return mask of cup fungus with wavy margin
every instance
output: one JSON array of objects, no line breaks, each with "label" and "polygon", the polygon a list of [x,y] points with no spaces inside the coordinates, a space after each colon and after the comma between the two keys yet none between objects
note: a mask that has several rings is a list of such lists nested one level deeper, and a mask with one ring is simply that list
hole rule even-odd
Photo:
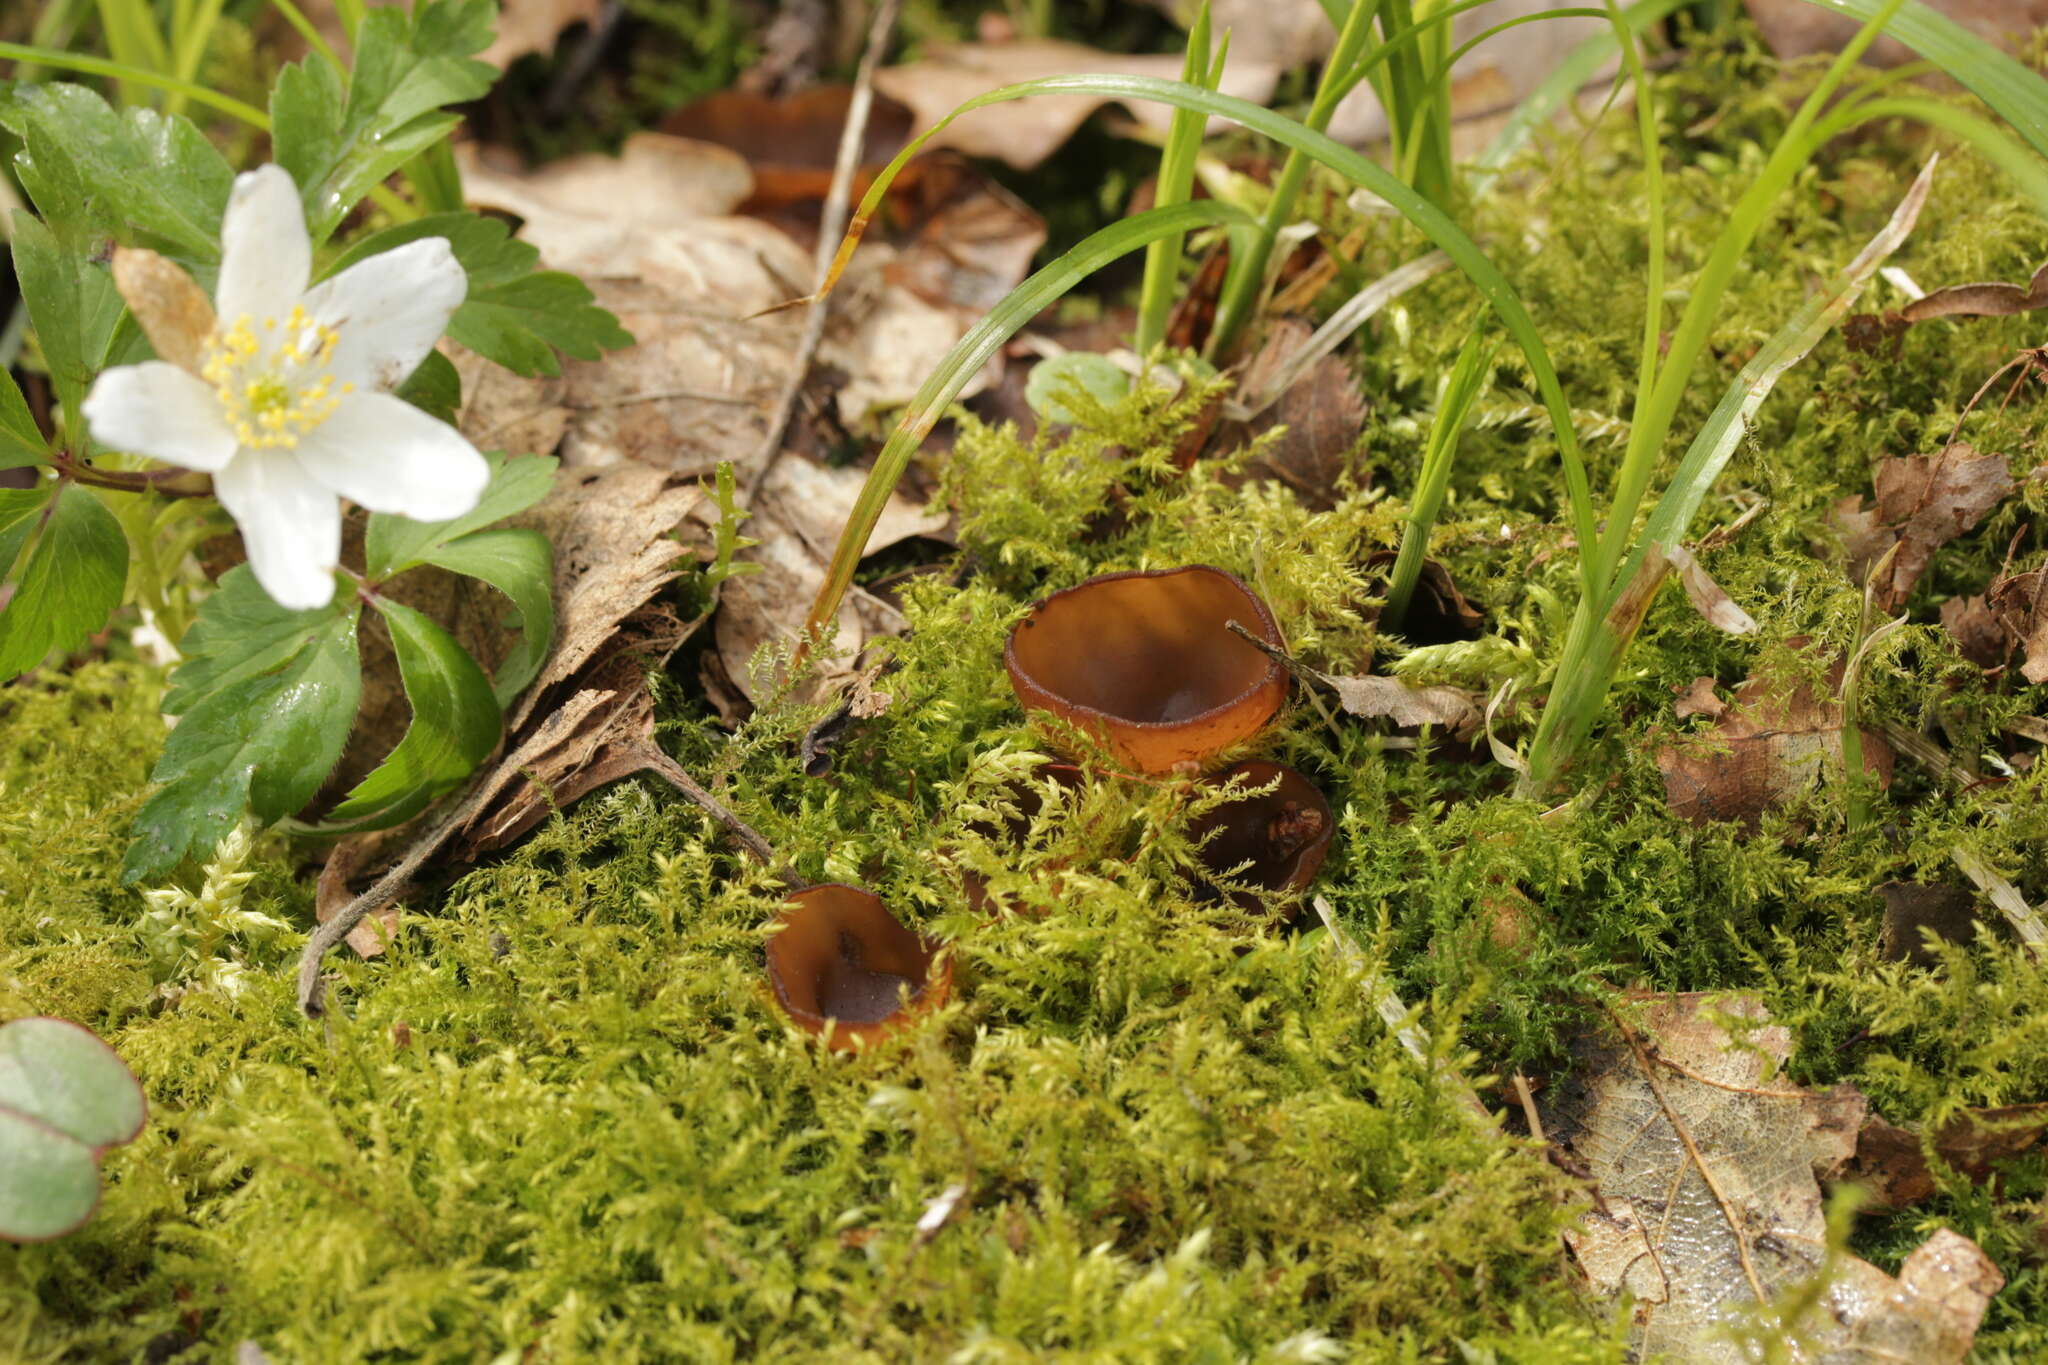
[{"label": "cup fungus with wavy margin", "polygon": [[[1235,799],[1196,819],[1190,830],[1191,838],[1204,841],[1197,856],[1205,870],[1248,889],[1227,891],[1206,881],[1197,885],[1197,900],[1229,899],[1245,912],[1263,912],[1274,894],[1287,894],[1286,916],[1290,921],[1298,910],[1298,895],[1316,878],[1335,830],[1331,810],[1322,793],[1298,771],[1275,762],[1249,761],[1227,768],[1209,781],[1219,787],[1238,779],[1240,787],[1256,791],[1278,781],[1273,791]],[[1266,899],[1249,889],[1266,892]]]},{"label": "cup fungus with wavy margin", "polygon": [[1289,681],[1281,665],[1227,628],[1231,620],[1278,648],[1279,628],[1267,606],[1237,577],[1214,567],[1198,565],[1175,569],[1119,573],[1098,577],[1045,598],[1010,634],[1004,657],[1016,694],[1027,708],[1044,710],[1098,734],[1121,760],[1144,773],[1164,773],[1182,762],[1200,762],[1261,730],[1283,702]]},{"label": "cup fungus with wavy margin", "polygon": [[845,884],[823,884],[790,894],[778,919],[781,928],[769,939],[766,951],[769,991],[779,1007],[800,1027],[826,1038],[832,1048],[847,1051],[875,1042],[945,1002],[951,991],[951,959],[940,956],[940,945],[899,924],[876,895]]}]

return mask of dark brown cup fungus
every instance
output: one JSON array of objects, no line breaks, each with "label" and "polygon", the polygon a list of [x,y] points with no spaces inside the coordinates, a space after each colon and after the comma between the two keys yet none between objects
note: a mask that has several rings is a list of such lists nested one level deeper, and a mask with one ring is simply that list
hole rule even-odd
[{"label": "dark brown cup fungus", "polygon": [[831,1047],[845,1051],[874,1042],[946,1001],[951,987],[951,960],[939,958],[939,945],[900,925],[874,894],[845,884],[821,884],[790,894],[778,921],[782,927],[769,939],[766,952],[769,989],[778,1006],[800,1027],[825,1037]]},{"label": "dark brown cup fungus", "polygon": [[1281,638],[1271,613],[1241,580],[1219,569],[1200,565],[1168,570],[1112,574],[1095,578],[1045,598],[1010,634],[1004,657],[1016,694],[1027,708],[1042,709],[1098,734],[1120,759],[1143,773],[1162,773],[1188,760],[1198,763],[1257,732],[1278,711],[1289,682],[1281,665],[1226,628],[1231,620],[1278,648]]},{"label": "dark brown cup fungus", "polygon": [[[1016,808],[1015,814],[1004,818],[1001,822],[977,820],[969,824],[968,829],[999,846],[1011,849],[1021,849],[1030,832],[1031,826],[1043,809],[1044,799],[1040,782],[1047,778],[1064,791],[1072,792],[1081,786],[1083,780],[1080,768],[1064,763],[1048,763],[1035,770],[1030,779],[1014,781],[1004,791]],[[963,867],[959,874],[964,896],[970,909],[983,914],[1007,912],[1015,907],[1007,899],[991,894],[985,876]]]},{"label": "dark brown cup fungus", "polygon": [[[1196,819],[1190,837],[1203,842],[1198,857],[1204,868],[1238,886],[1290,895],[1286,915],[1290,921],[1298,909],[1298,894],[1313,881],[1329,848],[1335,828],[1331,810],[1322,793],[1297,770],[1271,762],[1251,761],[1234,765],[1209,780],[1218,787],[1238,779],[1238,786],[1256,791],[1278,781],[1274,791],[1233,800]],[[1246,912],[1262,912],[1270,902],[1249,889],[1229,891],[1202,881],[1196,887],[1197,900],[1212,901],[1226,897]]]}]

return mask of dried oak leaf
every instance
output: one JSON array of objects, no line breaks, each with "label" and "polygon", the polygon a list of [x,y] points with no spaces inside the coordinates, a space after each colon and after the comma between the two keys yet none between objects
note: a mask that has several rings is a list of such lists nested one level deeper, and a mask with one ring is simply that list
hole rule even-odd
[{"label": "dried oak leaf", "polygon": [[1990,607],[1986,596],[1953,597],[1943,603],[1940,612],[1941,623],[1963,657],[1983,668],[1996,668],[2004,662],[2007,649],[2006,635],[1997,615]]},{"label": "dried oak leaf", "polygon": [[[1734,1336],[1755,1309],[1811,1279],[1824,1262],[1825,1223],[1820,1182],[1850,1161],[1867,1107],[1850,1086],[1819,1094],[1791,1084],[1778,1075],[1792,1048],[1789,1030],[1773,1024],[1754,996],[1696,993],[1647,998],[1622,1037],[1581,1037],[1571,1078],[1547,1093],[1542,1113],[1546,1130],[1591,1181],[1597,1205],[1566,1238],[1597,1293],[1635,1296],[1632,1347],[1643,1356],[1719,1365],[1751,1359]],[[1907,1360],[1932,1365],[1962,1361],[2001,1274],[1973,1243],[1944,1230],[1909,1257],[1896,1280],[1854,1257],[1839,1259],[1815,1309],[1797,1324],[1814,1357],[1841,1365],[1869,1365]]]},{"label": "dried oak leaf", "polygon": [[[1940,1161],[1979,1183],[1990,1177],[1999,1163],[2020,1157],[2038,1146],[2048,1131],[2048,1104],[2041,1103],[1966,1110],[1943,1125],[1933,1139],[1934,1152]],[[1921,1132],[1892,1124],[1873,1112],[1865,1118],[1849,1173],[1883,1208],[1904,1208],[1931,1197],[1938,1187]]]},{"label": "dried oak leaf", "polygon": [[[1938,454],[1888,458],[1879,462],[1873,476],[1877,501],[1874,512],[1863,508],[1859,499],[1838,502],[1831,517],[1842,536],[1852,579],[1860,584],[1870,582],[1881,610],[1894,611],[1905,601],[1931,561],[1934,551],[1978,525],[2016,486],[2004,455],[1978,453],[1966,443],[1955,443]],[[1880,562],[1896,546],[1888,566]]]},{"label": "dried oak leaf", "polygon": [[[1746,680],[1710,728],[1657,751],[1655,758],[1665,780],[1668,801],[1674,813],[1696,823],[1731,819],[1753,827],[1764,813],[1840,770],[1843,713],[1838,691],[1843,669],[1839,660],[1829,672],[1826,695],[1803,679],[1786,692],[1762,676]],[[1861,735],[1866,769],[1884,785],[1890,783],[1891,751],[1880,736],[1866,729]]]},{"label": "dried oak leaf", "polygon": [[[1339,478],[1352,466],[1369,410],[1356,377],[1344,360],[1332,355],[1317,362],[1273,404],[1248,421],[1227,423],[1217,436],[1218,448],[1229,450],[1277,431],[1245,473],[1247,477],[1270,477],[1288,485],[1312,507],[1324,510],[1334,505]],[[1249,363],[1238,388],[1244,393],[1263,393],[1307,343],[1313,332],[1307,323],[1290,317],[1275,324]]]},{"label": "dried oak leaf", "polygon": [[1986,603],[1996,615],[2006,638],[2018,646],[2022,656],[2020,672],[2032,684],[2048,683],[2048,566],[2023,573],[2001,577],[1986,592]]}]

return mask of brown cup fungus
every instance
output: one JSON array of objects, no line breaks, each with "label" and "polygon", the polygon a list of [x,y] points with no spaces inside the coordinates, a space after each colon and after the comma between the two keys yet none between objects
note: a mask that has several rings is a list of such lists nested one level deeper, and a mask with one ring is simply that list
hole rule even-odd
[{"label": "brown cup fungus", "polygon": [[951,962],[938,960],[939,945],[900,925],[874,894],[845,884],[821,884],[790,894],[778,921],[782,927],[769,939],[766,951],[769,987],[776,1004],[800,1027],[825,1037],[832,1048],[851,1052],[860,1043],[871,1044],[946,1001],[951,989]]},{"label": "brown cup fungus", "polygon": [[1231,621],[1278,648],[1280,635],[1269,609],[1238,578],[1214,567],[1197,566],[1166,570],[1112,574],[1095,578],[1045,598],[1010,634],[1004,657],[1016,694],[1026,707],[1044,710],[1098,734],[1121,760],[1143,773],[1163,773],[1189,760],[1198,763],[1257,732],[1278,711],[1289,682],[1281,665],[1226,628]]},{"label": "brown cup fungus", "polygon": [[[1297,770],[1270,762],[1250,761],[1231,766],[1210,780],[1219,787],[1237,779],[1239,787],[1256,791],[1279,781],[1273,791],[1233,800],[1196,819],[1189,834],[1201,844],[1198,857],[1205,870],[1247,889],[1227,891],[1207,882],[1197,883],[1197,900],[1213,902],[1226,896],[1239,908],[1252,913],[1264,911],[1274,893],[1289,893],[1287,919],[1295,917],[1298,895],[1315,879],[1331,842],[1335,826],[1330,808],[1322,793]],[[1265,900],[1248,888],[1268,893]]]},{"label": "brown cup fungus", "polygon": [[[998,821],[975,820],[967,828],[1000,847],[1021,850],[1030,833],[1031,826],[1043,809],[1044,798],[1040,782],[1047,778],[1066,793],[1080,788],[1083,779],[1080,768],[1064,763],[1048,763],[1038,768],[1030,779],[1015,781],[1004,789],[1015,807],[1015,813]],[[969,907],[978,913],[1005,913],[1015,908],[1007,899],[991,894],[986,877],[970,869],[962,868],[959,873],[963,893]]]}]

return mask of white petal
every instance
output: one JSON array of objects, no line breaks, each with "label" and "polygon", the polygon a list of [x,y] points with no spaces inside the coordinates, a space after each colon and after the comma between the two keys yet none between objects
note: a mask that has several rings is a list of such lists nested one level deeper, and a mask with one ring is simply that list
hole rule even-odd
[{"label": "white petal", "polygon": [[358,393],[344,397],[332,416],[302,437],[295,451],[306,472],[328,488],[372,511],[395,513],[426,522],[446,521],[473,510],[490,475],[486,460],[455,429],[390,394]]},{"label": "white petal", "polygon": [[82,406],[93,437],[111,448],[210,473],[222,469],[234,456],[238,443],[213,389],[194,376],[167,362],[153,361],[113,368],[101,373]]},{"label": "white petal", "polygon": [[340,503],[333,493],[308,475],[291,451],[244,449],[214,478],[216,494],[238,524],[254,574],[267,593],[284,608],[306,610],[324,606],[333,598],[341,535]]},{"label": "white petal", "polygon": [[466,296],[468,279],[445,238],[424,238],[368,258],[312,288],[303,301],[315,320],[335,329],[339,341],[330,367],[337,380],[384,391],[398,386],[427,355]]},{"label": "white petal", "polygon": [[245,314],[259,324],[267,317],[284,317],[305,292],[311,269],[311,246],[297,188],[290,174],[274,164],[237,176],[222,224],[223,261],[215,294],[216,311],[223,327],[231,327]]}]

